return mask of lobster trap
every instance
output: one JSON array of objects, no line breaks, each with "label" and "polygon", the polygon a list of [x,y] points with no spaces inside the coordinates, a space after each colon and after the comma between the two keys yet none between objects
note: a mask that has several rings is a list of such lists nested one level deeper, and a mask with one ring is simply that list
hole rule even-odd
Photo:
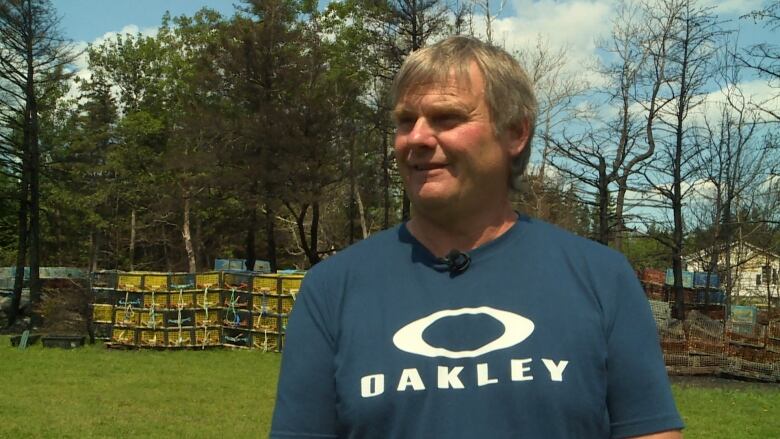
[{"label": "lobster trap", "polygon": [[135,327],[140,325],[140,312],[133,308],[129,307],[125,307],[121,308],[117,307],[113,311],[114,316],[113,321],[116,326],[129,327]]},{"label": "lobster trap", "polygon": [[250,330],[222,327],[222,341],[223,345],[237,347],[245,347],[247,348],[252,347],[252,333]]},{"label": "lobster trap", "polygon": [[222,272],[210,272],[208,273],[200,273],[195,275],[195,288],[199,290],[208,289],[218,289],[222,287]]},{"label": "lobster trap", "polygon": [[252,291],[253,285],[253,277],[251,274],[241,273],[225,272],[223,276],[223,288],[227,290],[235,290],[244,292],[248,292]]},{"label": "lobster trap", "polygon": [[92,318],[93,322],[98,323],[113,323],[113,306],[109,304],[93,304],[92,307]]},{"label": "lobster trap", "polygon": [[136,345],[137,341],[135,328],[124,328],[114,326],[111,334],[110,341],[115,344],[122,345]]},{"label": "lobster trap", "polygon": [[216,326],[220,325],[221,319],[220,315],[220,311],[216,309],[212,310],[204,309],[199,309],[194,312],[195,324],[197,326]]},{"label": "lobster trap", "polygon": [[152,347],[162,347],[166,345],[166,334],[165,330],[161,329],[141,328],[137,328],[137,338],[139,346]]},{"label": "lobster trap", "polygon": [[252,347],[262,350],[264,352],[280,352],[282,345],[283,335],[274,332],[264,331],[253,331],[252,336]]},{"label": "lobster trap", "polygon": [[233,308],[229,308],[221,310],[222,318],[222,324],[224,327],[235,328],[250,328],[252,317],[250,311],[244,310],[240,310]]},{"label": "lobster trap", "polygon": [[195,346],[200,347],[206,347],[217,346],[221,345],[221,327],[200,327],[194,329],[195,337]]},{"label": "lobster trap", "polygon": [[195,326],[195,310],[191,309],[180,310],[168,310],[163,312],[164,326],[169,328],[184,327],[190,327]]},{"label": "lobster trap", "polygon": [[281,331],[281,319],[278,315],[260,314],[252,315],[253,329],[261,331],[269,331],[277,333]]},{"label": "lobster trap", "polygon": [[171,347],[190,347],[195,345],[195,335],[194,328],[170,328],[165,330],[165,345]]}]

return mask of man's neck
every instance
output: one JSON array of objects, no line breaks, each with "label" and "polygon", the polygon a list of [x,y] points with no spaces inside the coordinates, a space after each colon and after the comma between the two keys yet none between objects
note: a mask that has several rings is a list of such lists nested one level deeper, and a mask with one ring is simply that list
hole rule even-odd
[{"label": "man's neck", "polygon": [[406,225],[409,232],[433,254],[438,257],[442,257],[452,250],[468,251],[494,240],[510,229],[517,220],[517,215],[511,208],[509,202],[501,208],[491,212],[485,211],[475,212],[470,215],[449,216],[445,215],[433,216],[413,213],[413,217]]}]

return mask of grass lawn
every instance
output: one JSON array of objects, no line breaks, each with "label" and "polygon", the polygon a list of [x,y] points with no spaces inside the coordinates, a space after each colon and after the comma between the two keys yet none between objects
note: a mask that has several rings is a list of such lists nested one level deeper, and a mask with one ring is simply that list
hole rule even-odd
[{"label": "grass lawn", "polygon": [[[248,438],[267,437],[281,355],[256,351],[209,350],[205,351],[127,351],[107,350],[101,344],[73,350],[43,349],[38,344],[23,352],[11,347],[7,337],[0,336],[0,438]],[[780,385],[723,385],[723,381],[700,385],[693,379],[674,383],[674,392],[687,426],[685,439],[780,438]]]},{"label": "grass lawn", "polygon": [[[692,380],[685,382],[675,378],[673,388],[675,398],[686,425],[685,439],[737,439],[744,438],[767,439],[780,438],[780,384],[768,384],[721,381],[714,385],[706,380]],[[707,382],[702,387],[701,382]]]},{"label": "grass lawn", "polygon": [[68,350],[40,348],[40,343],[22,351],[12,348],[8,337],[2,336],[0,343],[0,438],[247,438],[268,437],[281,355],[244,350],[168,351],[131,351],[109,350],[98,344],[81,349]]}]

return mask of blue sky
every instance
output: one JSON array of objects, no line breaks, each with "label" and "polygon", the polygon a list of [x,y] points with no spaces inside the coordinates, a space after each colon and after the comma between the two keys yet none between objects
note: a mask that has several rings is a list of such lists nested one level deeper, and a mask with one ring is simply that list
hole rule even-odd
[{"label": "blue sky", "polygon": [[231,16],[234,9],[233,4],[239,2],[230,0],[51,0],[61,19],[61,28],[65,37],[78,42],[91,42],[109,32],[119,32],[134,25],[140,30],[155,28],[160,25],[163,14],[168,10],[173,16],[182,15],[192,15],[198,10],[205,6],[212,8],[227,16]]}]

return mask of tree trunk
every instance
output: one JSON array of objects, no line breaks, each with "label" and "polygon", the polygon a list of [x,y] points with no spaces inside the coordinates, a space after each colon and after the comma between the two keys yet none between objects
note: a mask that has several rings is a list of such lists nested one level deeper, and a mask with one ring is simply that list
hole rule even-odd
[{"label": "tree trunk", "polygon": [[321,261],[318,251],[318,234],[320,215],[320,206],[319,202],[313,203],[312,216],[312,220],[310,228],[310,246],[309,244],[310,252],[310,262],[312,266]]},{"label": "tree trunk", "polygon": [[130,271],[134,271],[135,247],[136,220],[136,213],[135,209],[132,209],[131,214],[131,228],[130,232],[129,253],[129,265]]},{"label": "tree trunk", "polygon": [[606,162],[602,159],[600,159],[598,172],[599,172],[598,188],[599,192],[598,206],[599,210],[599,220],[597,241],[604,245],[608,245],[609,241],[609,234],[610,230],[609,223],[609,192],[606,171]]},{"label": "tree trunk", "polygon": [[164,224],[161,228],[161,233],[163,249],[163,255],[165,260],[166,268],[169,273],[174,271],[169,249],[169,241],[167,237],[166,227]]},{"label": "tree trunk", "polygon": [[278,270],[277,265],[275,231],[275,213],[270,203],[266,203],[266,231],[267,253],[267,257],[270,267],[271,272],[274,273]]},{"label": "tree trunk", "polygon": [[310,238],[308,240],[305,225],[305,221],[310,205],[306,204],[303,205],[300,212],[296,214],[288,203],[287,208],[295,216],[297,229],[298,231],[300,244],[304,251],[312,267],[321,260],[320,259],[317,250],[318,229],[319,215],[319,203],[316,202],[311,205],[313,209],[312,220],[309,234]]},{"label": "tree trunk", "polygon": [[14,324],[18,315],[19,311],[24,284],[24,275],[26,263],[28,234],[28,197],[27,171],[24,165],[22,165],[22,176],[19,188],[19,210],[17,220],[18,245],[17,249],[16,268],[14,280],[14,286],[10,309],[8,316],[8,327]]},{"label": "tree trunk", "polygon": [[257,216],[257,209],[254,202],[249,210],[249,212],[246,241],[245,242],[245,262],[247,270],[253,271],[256,260],[256,253],[255,249],[256,243],[256,231],[258,219]]},{"label": "tree trunk", "polygon": [[90,235],[91,246],[90,244],[90,259],[89,266],[91,272],[96,272],[98,268],[99,263],[98,259],[99,257],[100,239],[100,230],[95,227]]},{"label": "tree trunk", "polygon": [[615,228],[613,236],[613,244],[615,249],[621,253],[623,250],[623,240],[624,228],[623,213],[626,193],[627,191],[627,183],[625,178],[623,178],[618,181],[618,189],[616,198],[614,220]]},{"label": "tree trunk", "polygon": [[188,262],[189,272],[194,273],[197,271],[197,267],[195,254],[192,240],[190,218],[190,212],[191,208],[190,203],[190,197],[188,193],[184,197],[184,218],[182,228],[182,236],[184,240]]},{"label": "tree trunk", "polygon": [[[35,77],[35,60],[33,55],[32,40],[29,40],[27,51],[27,88],[26,93],[28,118],[29,122],[29,138],[30,206],[30,285],[29,283],[31,303],[36,306],[41,301],[40,262],[40,241],[41,237],[40,224],[40,159],[39,146],[38,107],[34,81]],[[32,324],[35,328],[42,323],[38,314],[32,313]]]},{"label": "tree trunk", "polygon": [[362,239],[366,239],[369,235],[365,214],[365,209],[358,189],[356,185],[354,194],[358,209],[358,216],[360,223],[362,235]]}]

